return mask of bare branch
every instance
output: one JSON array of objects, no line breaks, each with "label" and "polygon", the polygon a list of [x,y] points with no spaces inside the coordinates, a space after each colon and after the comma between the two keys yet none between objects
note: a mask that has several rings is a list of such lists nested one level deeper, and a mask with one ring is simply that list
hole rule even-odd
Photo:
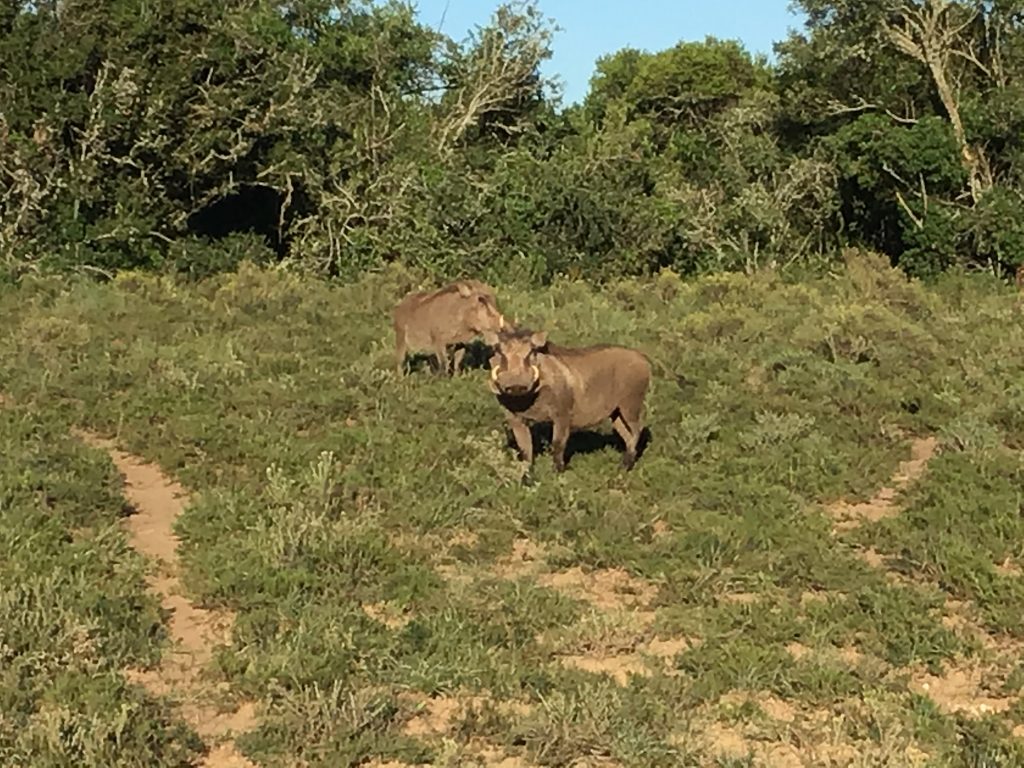
[{"label": "bare branch", "polygon": [[850,114],[861,113],[869,111],[879,112],[883,113],[891,119],[896,122],[907,125],[913,125],[919,123],[916,118],[908,117],[899,115],[886,108],[876,104],[867,102],[863,97],[857,96],[859,103],[852,105],[847,105],[834,100],[830,101],[827,112],[828,116],[839,116],[845,114]]},{"label": "bare branch", "polygon": [[923,229],[924,225],[923,220],[916,216],[907,203],[901,192],[896,189],[895,194],[897,200],[901,207],[918,229]]}]

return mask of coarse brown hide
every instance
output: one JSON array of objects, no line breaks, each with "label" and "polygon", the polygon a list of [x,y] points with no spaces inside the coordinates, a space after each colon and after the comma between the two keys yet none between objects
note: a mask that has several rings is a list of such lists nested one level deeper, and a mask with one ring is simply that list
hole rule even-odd
[{"label": "coarse brown hide", "polygon": [[[397,304],[392,313],[396,344],[396,367],[398,374],[402,376],[406,355],[411,352],[431,352],[437,357],[437,372],[447,375],[449,371],[448,346],[465,344],[485,333],[494,333],[505,327],[505,320],[497,305],[493,288],[477,280],[464,279],[431,292],[410,292]],[[461,346],[454,353],[454,373],[458,373],[465,351]]]},{"label": "coarse brown hide", "polygon": [[552,453],[556,471],[564,471],[566,445],[571,432],[596,426],[608,418],[627,447],[621,463],[627,471],[634,466],[643,429],[644,401],[652,378],[649,360],[640,351],[616,345],[600,345],[583,348],[566,348],[549,343],[545,332],[507,329],[501,332],[485,334],[485,341],[496,348],[491,360],[490,388],[506,412],[506,418],[525,461],[532,465],[533,447],[529,424],[550,422],[552,426]]}]

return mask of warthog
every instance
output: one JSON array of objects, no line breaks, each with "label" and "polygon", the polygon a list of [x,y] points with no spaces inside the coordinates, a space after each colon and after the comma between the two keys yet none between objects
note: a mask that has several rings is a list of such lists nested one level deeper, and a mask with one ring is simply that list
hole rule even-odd
[{"label": "warthog", "polygon": [[[505,327],[505,320],[497,306],[494,292],[491,287],[477,280],[467,279],[455,282],[436,291],[408,293],[393,309],[393,321],[396,340],[396,365],[398,374],[402,376],[405,357],[408,352],[425,351],[433,352],[437,359],[439,373],[447,374],[449,370],[448,346],[467,343],[481,334],[496,332]],[[461,346],[454,353],[454,373],[458,373],[465,351]]]},{"label": "warthog", "polygon": [[634,466],[643,426],[643,407],[651,376],[651,367],[646,357],[637,350],[613,345],[600,345],[583,348],[567,348],[548,343],[546,332],[534,332],[523,329],[507,329],[500,332],[485,334],[485,341],[496,348],[490,362],[490,388],[506,411],[506,418],[525,461],[532,466],[533,450],[530,423],[551,422],[553,431],[552,448],[555,471],[565,470],[565,449],[571,431],[590,428],[609,418],[627,447],[621,465],[628,471]]}]

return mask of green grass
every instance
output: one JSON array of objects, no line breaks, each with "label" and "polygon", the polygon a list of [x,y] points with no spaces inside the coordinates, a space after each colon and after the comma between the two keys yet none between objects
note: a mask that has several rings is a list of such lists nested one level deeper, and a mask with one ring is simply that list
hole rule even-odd
[{"label": "green grass", "polygon": [[149,665],[159,657],[163,635],[159,605],[145,592],[143,559],[129,548],[118,523],[124,512],[118,476],[106,456],[86,448],[67,434],[66,427],[42,410],[14,407],[0,409],[0,764],[41,766],[183,766],[202,744],[160,701],[154,700],[122,677],[124,667]]},{"label": "green grass", "polygon": [[[502,308],[566,344],[606,341],[634,345],[652,357],[656,374],[647,409],[652,441],[633,473],[621,474],[615,447],[575,454],[561,477],[541,452],[532,487],[522,486],[499,411],[478,369],[449,381],[421,372],[396,378],[387,311],[412,281],[397,270],[342,287],[254,268],[192,284],[128,274],[107,285],[42,279],[0,294],[0,314],[13,320],[0,340],[0,388],[17,406],[0,414],[6,433],[3,584],[24,583],[24,596],[3,602],[17,678],[5,677],[2,743],[18,749],[43,701],[58,696],[80,721],[131,704],[130,734],[154,733],[123,748],[155,765],[193,747],[159,705],[119,684],[118,670],[158,654],[160,618],[141,588],[140,564],[118,533],[116,479],[105,460],[66,437],[73,424],[115,437],[123,448],[158,462],[193,491],[194,501],[179,521],[186,588],[196,601],[237,611],[234,644],[217,656],[215,673],[264,707],[262,725],[239,742],[250,758],[267,765],[342,765],[377,758],[465,766],[486,747],[545,765],[568,765],[585,754],[632,766],[748,764],[745,757],[716,756],[699,734],[726,715],[718,697],[740,690],[779,697],[795,707],[806,738],[826,738],[813,716],[842,712],[842,739],[881,764],[899,764],[907,745],[925,752],[936,766],[1011,764],[1022,752],[1010,734],[1016,713],[973,720],[945,713],[906,690],[904,676],[986,653],[969,634],[943,623],[948,598],[965,603],[989,633],[1024,640],[1024,582],[1002,562],[1024,559],[1020,450],[1024,443],[1024,328],[1013,296],[982,279],[952,276],[928,289],[868,262],[855,261],[842,274],[795,282],[769,274],[621,283],[599,292],[574,281],[531,293],[498,290]],[[521,538],[543,551],[540,572],[624,570],[653,596],[644,621],[622,623],[614,610],[525,572],[509,579],[505,559]],[[905,493],[902,515],[832,537],[827,502],[868,500],[908,455],[911,435],[938,434],[943,448],[922,480]],[[630,653],[656,636],[700,641],[626,684],[561,663],[561,653]],[[73,646],[80,625],[95,633],[92,661],[104,674],[69,682],[65,662],[32,660]],[[430,733],[409,727],[428,696],[481,697]],[[856,553],[869,545],[888,559],[892,574],[867,565]],[[367,612],[379,603],[402,622],[384,623]],[[842,649],[856,649],[862,663],[841,660]],[[1011,668],[993,691],[1021,677]],[[764,725],[767,742],[789,737]]]}]

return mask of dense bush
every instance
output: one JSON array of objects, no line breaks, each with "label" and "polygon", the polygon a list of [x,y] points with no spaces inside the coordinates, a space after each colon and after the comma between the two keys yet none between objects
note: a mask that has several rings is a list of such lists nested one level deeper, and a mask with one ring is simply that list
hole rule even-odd
[{"label": "dense bush", "polygon": [[56,2],[4,3],[0,19],[0,258],[7,279],[38,269],[81,270],[98,275],[126,268],[173,269],[199,276],[234,266],[243,253],[257,260],[285,260],[307,271],[350,278],[394,260],[443,276],[473,272],[498,280],[543,283],[562,273],[599,280],[672,268],[682,273],[818,262],[846,244],[878,248],[913,274],[926,275],[969,262],[997,272],[1020,263],[1024,41],[1019,2],[800,0],[807,28],[779,44],[780,62],[773,67],[732,41],[688,42],[654,54],[626,49],[600,59],[585,102],[564,108],[537,71],[550,52],[551,25],[530,2],[498,7],[489,24],[457,43],[420,24],[406,3],[238,0]]}]

